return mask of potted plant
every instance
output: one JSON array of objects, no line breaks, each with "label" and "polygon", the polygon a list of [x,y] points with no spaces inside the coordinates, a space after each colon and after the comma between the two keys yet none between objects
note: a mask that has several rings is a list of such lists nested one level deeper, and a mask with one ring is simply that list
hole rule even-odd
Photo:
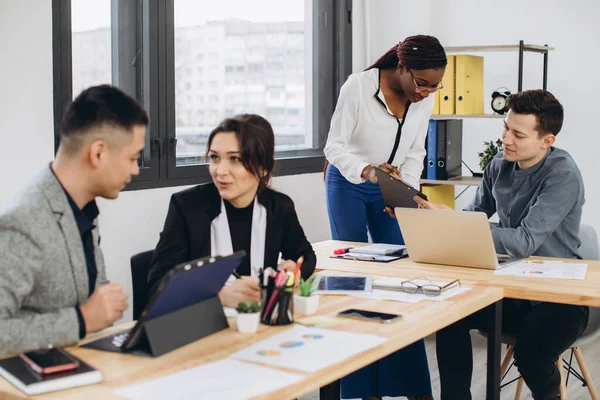
[{"label": "potted plant", "polygon": [[319,302],[319,295],[313,295],[313,283],[314,275],[307,280],[301,279],[299,285],[299,295],[294,295],[294,312],[300,314],[307,315],[311,315],[316,313],[318,308]]},{"label": "potted plant", "polygon": [[495,157],[498,152],[503,151],[503,143],[501,139],[497,139],[495,142],[491,141],[487,142],[484,142],[485,147],[484,147],[483,151],[478,153],[480,160],[479,164],[482,171],[486,168],[489,163]]},{"label": "potted plant", "polygon": [[246,300],[243,302],[239,303],[236,309],[238,313],[236,317],[237,323],[237,328],[239,332],[246,333],[253,333],[257,331],[259,325],[260,319],[260,313],[261,307],[259,302],[255,301]]}]

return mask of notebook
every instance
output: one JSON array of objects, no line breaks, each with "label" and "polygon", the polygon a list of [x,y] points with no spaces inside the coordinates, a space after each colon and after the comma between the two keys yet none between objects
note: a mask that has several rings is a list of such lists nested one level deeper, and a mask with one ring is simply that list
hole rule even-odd
[{"label": "notebook", "polygon": [[379,243],[365,246],[352,248],[351,251],[353,253],[373,255],[403,255],[406,250],[406,245],[397,245],[391,244]]},{"label": "notebook", "polygon": [[32,395],[61,390],[101,382],[103,378],[102,373],[70,354],[72,358],[79,360],[79,366],[76,370],[67,371],[45,375],[41,375],[29,368],[22,359],[17,356],[0,360],[0,375],[20,390],[27,395]]},{"label": "notebook", "polygon": [[380,262],[386,263],[392,261],[397,260],[405,256],[403,255],[389,255],[391,256],[383,255],[373,255],[361,253],[356,253],[350,252],[345,254],[335,255],[331,256],[330,258],[344,259],[349,260],[359,261]]}]

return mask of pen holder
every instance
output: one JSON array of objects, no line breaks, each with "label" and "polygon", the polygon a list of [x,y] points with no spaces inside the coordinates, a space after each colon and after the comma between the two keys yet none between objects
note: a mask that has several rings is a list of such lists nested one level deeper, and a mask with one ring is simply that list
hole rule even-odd
[{"label": "pen holder", "polygon": [[262,309],[261,314],[261,323],[267,325],[286,325],[294,323],[293,314],[293,293],[294,287],[283,285],[280,287],[275,287],[274,281],[270,280],[269,284],[265,287],[262,288],[262,298],[261,305]]}]

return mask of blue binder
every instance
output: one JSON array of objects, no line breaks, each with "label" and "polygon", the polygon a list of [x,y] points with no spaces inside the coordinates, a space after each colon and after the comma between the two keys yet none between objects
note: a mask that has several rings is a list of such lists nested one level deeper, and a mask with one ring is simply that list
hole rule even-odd
[{"label": "blue binder", "polygon": [[427,153],[426,157],[427,163],[427,180],[436,180],[437,178],[436,168],[437,160],[437,131],[438,121],[434,120],[429,120],[428,130],[426,147]]}]

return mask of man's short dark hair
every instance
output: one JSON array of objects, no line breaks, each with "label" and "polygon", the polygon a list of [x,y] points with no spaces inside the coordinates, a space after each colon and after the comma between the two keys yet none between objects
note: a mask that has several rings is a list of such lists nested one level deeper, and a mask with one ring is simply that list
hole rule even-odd
[{"label": "man's short dark hair", "polygon": [[545,90],[537,89],[539,90],[529,90],[513,94],[508,97],[508,107],[514,112],[518,114],[531,114],[535,115],[538,124],[536,128],[541,138],[547,134],[557,135],[560,131],[562,127],[564,115],[563,107],[553,94]]},{"label": "man's short dark hair", "polygon": [[61,123],[60,136],[61,146],[69,153],[77,152],[86,141],[86,136],[98,128],[108,128],[107,131],[112,130],[131,132],[134,126],[148,126],[149,118],[142,106],[133,98],[118,88],[110,85],[100,85],[91,87],[81,92],[68,107]]}]

